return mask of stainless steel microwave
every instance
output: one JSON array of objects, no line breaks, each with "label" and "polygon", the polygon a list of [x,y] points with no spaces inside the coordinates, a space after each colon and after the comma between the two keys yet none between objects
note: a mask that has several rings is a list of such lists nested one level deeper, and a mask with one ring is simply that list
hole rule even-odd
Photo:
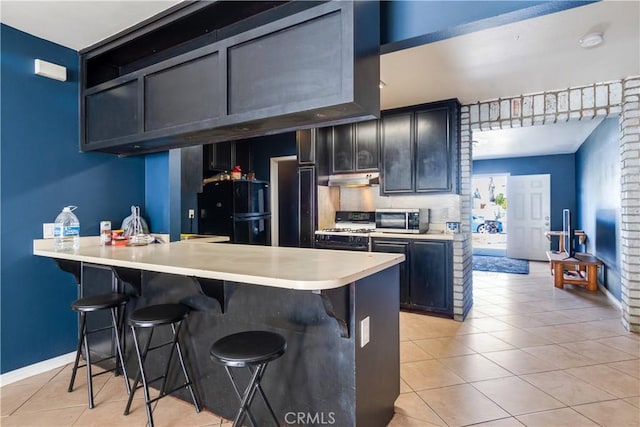
[{"label": "stainless steel microwave", "polygon": [[413,234],[424,233],[428,232],[429,218],[429,209],[405,208],[397,209],[376,209],[375,213],[376,227],[376,231],[394,233],[409,233]]}]

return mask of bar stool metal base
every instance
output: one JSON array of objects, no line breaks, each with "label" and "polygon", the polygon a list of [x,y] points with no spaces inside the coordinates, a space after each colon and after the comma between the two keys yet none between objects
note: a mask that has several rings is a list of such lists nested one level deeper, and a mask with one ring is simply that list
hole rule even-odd
[{"label": "bar stool metal base", "polygon": [[[78,341],[75,360],[69,385],[68,391],[72,393],[78,368],[87,367],[87,380],[89,408],[94,409],[94,402],[92,382],[92,378],[112,371],[117,376],[120,368],[123,374],[126,389],[128,394],[132,394],[127,374],[123,356],[123,344],[121,340],[123,312],[122,308],[128,300],[128,296],[124,294],[113,293],[109,294],[99,295],[82,298],[73,302],[71,308],[80,314],[80,335]],[[116,355],[111,356],[92,362],[88,340],[88,335],[102,330],[113,329],[116,343]],[[109,309],[111,314],[111,326],[101,328],[92,330],[87,330],[86,313]],[[92,363],[98,363],[115,358],[115,367],[96,374],[92,374]],[[84,348],[86,364],[81,365],[79,364],[83,346]]]},{"label": "bar stool metal base", "polygon": [[[134,382],[124,413],[128,416],[135,391],[139,388],[143,388],[147,415],[150,427],[154,427],[151,404],[183,388],[188,389],[197,412],[199,413],[201,409],[192,380],[185,363],[179,337],[181,326],[189,311],[186,306],[179,304],[160,304],[137,309],[131,316],[129,322],[133,337],[139,366],[139,371]],[[145,369],[145,362],[149,351],[156,350],[170,345],[170,351],[163,375],[154,379],[148,379]],[[170,390],[166,390],[167,379],[175,350],[185,379],[185,383]],[[169,325],[173,335],[172,340],[152,347],[151,342],[155,327]],[[152,399],[149,392],[149,384],[162,379],[160,394]],[[141,348],[139,338],[137,333],[137,328],[150,328],[149,335]]]},{"label": "bar stool metal base", "polygon": [[[248,331],[230,335],[222,338],[213,344],[210,351],[210,355],[213,360],[224,365],[236,394],[240,401],[240,407],[234,420],[233,427],[240,427],[246,416],[254,427],[259,427],[250,409],[256,393],[260,394],[267,407],[275,425],[279,426],[278,420],[261,386],[261,381],[268,363],[280,357],[286,350],[286,341],[280,334],[264,331]],[[247,367],[251,374],[251,379],[241,394],[238,383],[230,368],[242,368]]]}]

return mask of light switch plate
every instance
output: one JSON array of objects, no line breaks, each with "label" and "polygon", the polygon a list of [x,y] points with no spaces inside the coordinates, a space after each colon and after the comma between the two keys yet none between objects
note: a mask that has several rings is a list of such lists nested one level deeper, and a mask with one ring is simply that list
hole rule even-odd
[{"label": "light switch plate", "polygon": [[54,236],[54,223],[43,223],[43,238],[46,239],[53,238]]},{"label": "light switch plate", "polygon": [[370,340],[370,318],[368,315],[367,317],[360,321],[361,329],[361,335],[360,333],[361,339],[361,348],[365,346]]}]

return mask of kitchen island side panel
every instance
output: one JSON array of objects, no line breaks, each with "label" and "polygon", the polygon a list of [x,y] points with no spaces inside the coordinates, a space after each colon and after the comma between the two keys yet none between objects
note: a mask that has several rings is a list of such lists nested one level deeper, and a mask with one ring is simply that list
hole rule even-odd
[{"label": "kitchen island side panel", "polygon": [[[224,313],[217,300],[202,294],[199,283],[192,277],[144,271],[140,296],[131,300],[129,310],[152,304],[182,302],[193,308],[183,329],[185,353],[194,375],[198,392],[204,406],[213,412],[227,418],[234,418],[239,403],[223,367],[210,360],[209,349],[214,341],[229,334],[247,330],[266,330],[279,333],[287,339],[287,350],[282,357],[270,363],[262,385],[280,421],[294,420],[302,414],[308,420],[333,420],[336,426],[385,426],[393,414],[393,404],[399,393],[398,270],[397,265],[338,289],[347,301],[346,315],[338,308],[337,317],[345,317],[349,337],[344,337],[345,327],[328,314],[323,297],[317,293],[232,282],[224,283]],[[166,355],[160,351],[149,354],[149,377],[161,376],[160,368],[166,361]],[[360,316],[369,316],[371,324],[371,342],[360,349]],[[268,425],[270,419],[265,406],[257,396],[251,409],[260,425]],[[128,364],[136,364],[129,330],[127,340]],[[153,336],[158,343],[169,338],[168,331],[157,330]],[[188,392],[182,390],[175,394],[186,401],[191,401]],[[171,382],[182,380],[175,369]],[[240,372],[240,379],[249,380],[245,372]]]},{"label": "kitchen island side panel", "polygon": [[[396,265],[374,275],[366,277],[355,283],[355,327],[356,349],[355,355],[356,377],[356,400],[357,413],[356,425],[363,426],[388,425],[394,413],[394,403],[400,392],[399,316],[399,283],[400,265]],[[369,317],[369,342],[362,346],[362,321]]]}]

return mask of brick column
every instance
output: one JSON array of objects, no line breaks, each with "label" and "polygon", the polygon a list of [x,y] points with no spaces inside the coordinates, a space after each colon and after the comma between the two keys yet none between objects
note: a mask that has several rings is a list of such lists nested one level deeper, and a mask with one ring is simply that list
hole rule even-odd
[{"label": "brick column", "polygon": [[622,322],[627,329],[634,332],[640,332],[640,76],[627,78],[623,82],[622,111],[619,117],[620,127],[621,179],[621,204],[620,241],[621,263]]},{"label": "brick column", "polygon": [[464,320],[473,303],[472,290],[472,251],[471,228],[471,210],[472,206],[471,195],[472,155],[472,136],[470,122],[469,106],[462,106],[460,119],[461,123],[460,140],[461,138],[460,160],[460,233],[456,234],[453,244],[454,264],[453,278],[454,284],[454,298],[453,303],[454,319],[458,321]]}]

